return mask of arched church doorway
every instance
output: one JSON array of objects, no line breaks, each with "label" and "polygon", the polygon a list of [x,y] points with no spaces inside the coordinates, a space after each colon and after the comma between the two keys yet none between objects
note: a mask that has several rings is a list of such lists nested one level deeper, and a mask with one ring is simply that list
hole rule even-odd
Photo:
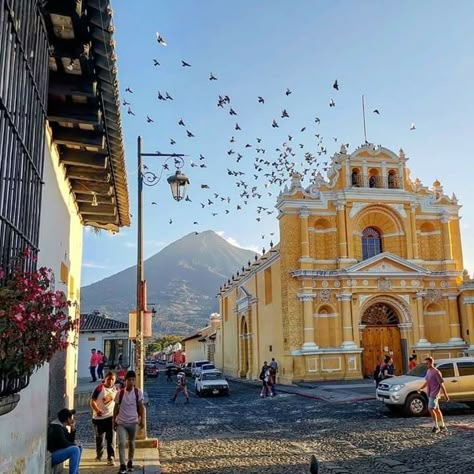
[{"label": "arched church doorway", "polygon": [[384,302],[377,302],[368,307],[364,312],[361,319],[361,324],[365,327],[362,332],[363,362],[363,370],[364,376],[372,376],[376,366],[386,355],[390,355],[394,358],[395,372],[399,376],[403,371],[403,362],[400,331],[398,326],[399,322],[399,316],[395,309],[390,305]]},{"label": "arched church doorway", "polygon": [[245,318],[246,317],[242,317],[241,323],[240,342],[240,368],[239,373],[240,377],[246,377],[249,370],[249,339],[247,322]]}]

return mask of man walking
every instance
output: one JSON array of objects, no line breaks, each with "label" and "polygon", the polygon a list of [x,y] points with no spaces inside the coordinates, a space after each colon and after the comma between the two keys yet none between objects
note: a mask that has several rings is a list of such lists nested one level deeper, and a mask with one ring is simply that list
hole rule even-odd
[{"label": "man walking", "polygon": [[97,352],[98,355],[97,376],[99,380],[103,380],[104,376],[103,374],[103,370],[105,363],[105,356],[99,349]]},{"label": "man walking", "polygon": [[96,444],[96,460],[101,461],[103,455],[104,447],[103,443],[105,434],[107,453],[107,465],[114,466],[115,464],[113,416],[117,391],[115,384],[116,378],[114,372],[108,372],[105,377],[104,382],[98,385],[94,391],[90,400],[90,405],[93,411],[93,423],[95,432]]},{"label": "man walking", "polygon": [[82,446],[75,443],[75,435],[76,433],[74,415],[76,410],[70,410],[65,408],[59,411],[56,419],[52,421],[48,427],[47,440],[47,449],[52,453],[52,466],[60,464],[69,459],[69,474],[78,474],[79,470],[80,460],[82,452]]},{"label": "man walking", "polygon": [[425,378],[425,381],[418,391],[419,394],[425,387],[427,388],[428,402],[428,409],[433,420],[434,424],[432,431],[434,433],[447,430],[439,404],[440,392],[442,392],[447,403],[449,399],[444,383],[441,372],[433,366],[434,360],[432,357],[424,358],[428,368]]},{"label": "man walking", "polygon": [[97,353],[95,348],[94,348],[92,349],[91,350],[91,354],[89,367],[92,380],[90,382],[92,383],[97,381],[96,370],[99,361],[99,357]]},{"label": "man walking", "polygon": [[[135,387],[136,375],[134,371],[128,371],[125,377],[125,387],[118,392],[115,398],[113,425],[117,432],[119,448],[120,467],[119,474],[124,474],[128,471],[133,471],[133,460],[135,449],[135,443],[137,428],[137,424],[143,430],[145,417],[145,409],[143,403],[143,392],[139,389]],[[127,442],[128,437],[128,461],[125,465],[125,450]]]},{"label": "man walking", "polygon": [[272,370],[273,379],[273,383],[271,389],[272,396],[276,395],[275,394],[275,386],[277,382],[278,364],[274,357],[273,359],[272,357],[270,364],[269,365]]},{"label": "man walking", "polygon": [[174,395],[170,401],[174,403],[181,391],[184,395],[186,399],[185,403],[189,403],[189,395],[187,390],[185,373],[180,371],[177,375],[177,386]]}]

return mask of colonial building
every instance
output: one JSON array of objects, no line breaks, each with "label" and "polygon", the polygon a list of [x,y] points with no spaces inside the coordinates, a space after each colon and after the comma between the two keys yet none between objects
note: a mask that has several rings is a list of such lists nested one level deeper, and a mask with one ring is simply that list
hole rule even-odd
[{"label": "colonial building", "polygon": [[222,326],[217,335],[217,361],[227,374],[256,379],[263,361],[275,357],[279,363],[281,382],[329,379],[355,379],[371,375],[377,362],[386,354],[393,353],[397,374],[406,369],[409,356],[415,351],[420,359],[429,354],[435,357],[455,357],[474,350],[474,283],[463,269],[458,202],[455,195],[447,196],[438,180],[429,188],[417,180],[411,181],[404,150],[396,154],[385,148],[366,144],[349,154],[344,146],[332,158],[327,180],[318,173],[307,190],[301,186],[301,175],[293,174],[290,187],[281,192],[276,206],[279,211],[280,243],[233,276],[220,290],[219,297]]},{"label": "colonial building", "polygon": [[221,319],[219,314],[213,313],[210,317],[209,325],[201,329],[194,334],[184,338],[182,342],[185,344],[185,351],[186,361],[189,362],[201,360],[208,360],[211,362],[215,362],[216,352],[216,335],[221,325]]},{"label": "colonial building", "polygon": [[[118,232],[121,227],[130,225],[129,202],[121,124],[120,105],[111,7],[109,0],[16,0],[0,2],[0,267],[9,270],[18,256],[27,246],[37,258],[37,265],[51,268],[55,276],[55,289],[64,291],[71,303],[70,317],[79,319],[83,231],[86,226]],[[63,407],[73,408],[76,382],[78,331],[70,333],[70,346],[30,376],[28,385],[18,393],[3,384],[0,394],[0,472],[46,472],[50,466],[46,449],[47,422]],[[31,258],[27,270],[35,270],[36,262]]]}]

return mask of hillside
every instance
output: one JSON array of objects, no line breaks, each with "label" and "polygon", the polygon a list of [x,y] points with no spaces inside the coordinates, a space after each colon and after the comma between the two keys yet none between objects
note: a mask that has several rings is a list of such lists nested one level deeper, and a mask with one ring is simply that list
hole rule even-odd
[{"label": "hillside", "polygon": [[[147,281],[148,302],[157,303],[158,314],[154,322],[154,334],[175,334],[186,335],[206,323],[210,314],[218,309],[216,294],[220,285],[243,265],[254,258],[254,252],[233,246],[213,231],[205,231],[197,235],[191,233],[169,245],[145,261],[145,277]],[[81,289],[81,313],[88,312],[96,309],[116,319],[127,321],[129,312],[136,306],[136,265]]]}]

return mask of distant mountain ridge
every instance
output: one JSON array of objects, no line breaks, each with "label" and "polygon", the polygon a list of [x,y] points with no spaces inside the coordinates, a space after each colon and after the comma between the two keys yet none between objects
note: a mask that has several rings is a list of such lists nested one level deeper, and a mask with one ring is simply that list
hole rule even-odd
[{"label": "distant mountain ridge", "polygon": [[[218,303],[216,297],[219,287],[228,278],[255,256],[255,252],[233,246],[213,231],[209,230],[198,234],[192,233],[172,243],[145,261],[145,277],[147,281],[147,301],[157,303],[158,314],[154,321],[154,335],[171,334],[186,335],[205,324],[211,313],[218,310]],[[81,313],[98,310],[118,320],[127,321],[129,311],[134,309],[136,304],[136,265],[81,289]]]}]

